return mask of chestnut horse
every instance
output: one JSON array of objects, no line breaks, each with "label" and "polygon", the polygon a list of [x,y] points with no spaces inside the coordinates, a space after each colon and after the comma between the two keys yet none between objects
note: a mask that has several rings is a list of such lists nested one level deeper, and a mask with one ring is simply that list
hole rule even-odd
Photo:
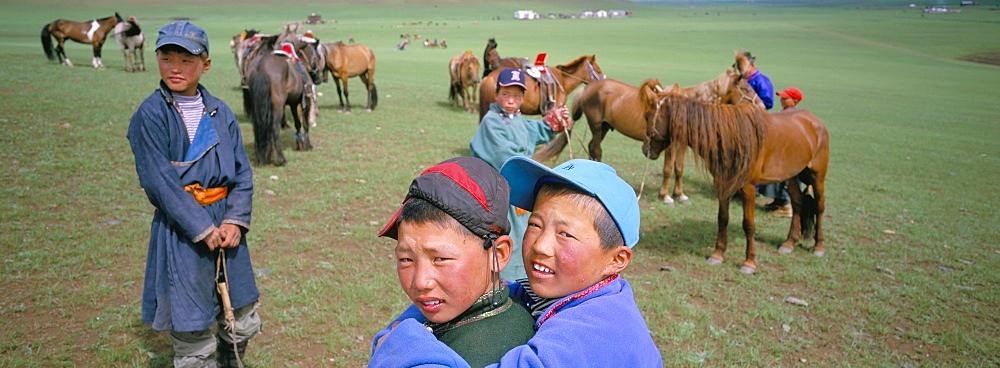
[{"label": "chestnut horse", "polygon": [[[642,116],[638,98],[639,88],[614,79],[604,79],[588,85],[574,97],[572,116],[574,121],[579,120],[585,114],[592,137],[588,146],[589,158],[601,162],[602,154],[601,144],[608,131],[615,130],[635,140],[645,141],[646,123]],[[751,87],[741,77],[739,73],[729,70],[716,78],[691,87],[682,88],[675,84],[669,90],[677,91],[683,95],[706,102],[731,104],[752,103],[763,107],[763,104]],[[663,179],[659,194],[665,204],[672,205],[676,202],[686,203],[690,200],[683,192],[682,180],[684,168],[684,159],[687,146],[672,145],[666,148],[662,172]],[[555,160],[568,142],[567,135],[561,134],[535,153],[534,158],[539,161]],[[669,190],[671,176],[676,177],[672,197]]]},{"label": "chestnut horse", "polygon": [[[124,21],[117,12],[113,15],[105,18],[82,22],[71,21],[63,19],[59,19],[45,25],[41,31],[41,41],[45,52],[49,60],[55,60],[57,56],[61,65],[73,66],[72,62],[66,57],[64,50],[65,41],[69,39],[80,43],[92,45],[93,51],[92,65],[98,69],[104,69],[105,67],[101,59],[101,50],[106,38],[117,24]],[[52,36],[56,39],[57,45],[53,51]]]},{"label": "chestnut horse", "polygon": [[[569,94],[580,85],[597,81],[606,78],[596,62],[596,57],[592,55],[583,55],[563,65],[558,65],[550,71],[557,85],[555,100],[555,106],[564,105]],[[542,111],[541,95],[539,91],[539,84],[532,78],[525,78],[526,89],[521,107],[521,113],[527,115],[543,115],[548,111]],[[496,69],[482,79],[480,84],[479,107],[480,121],[488,110],[490,105],[496,101],[497,76],[502,69]]]},{"label": "chestnut horse", "polygon": [[[661,95],[654,90],[659,81],[650,78],[640,88],[639,96],[647,126],[643,152],[649,159],[654,159],[669,145],[677,144],[690,147],[712,175],[719,204],[718,215],[718,232],[715,250],[707,260],[712,265],[721,264],[728,242],[729,202],[735,193],[741,194],[743,209],[743,227],[747,241],[746,258],[739,270],[750,275],[757,269],[754,235],[756,229],[754,216],[756,185],[788,181],[788,191],[793,210],[792,222],[786,239],[778,248],[781,253],[790,253],[800,237],[815,237],[814,254],[821,256],[825,253],[822,219],[825,208],[824,184],[829,158],[829,135],[823,123],[806,109],[768,114],[765,109],[750,104],[732,105],[709,104],[673,93]],[[806,190],[800,189],[799,182],[806,185]]]},{"label": "chestnut horse", "polygon": [[479,84],[479,73],[480,64],[478,59],[470,50],[453,57],[449,64],[450,83],[449,98],[457,108],[462,103],[469,113],[476,113],[476,108],[473,101],[477,99],[476,91]]},{"label": "chestnut horse", "polygon": [[497,44],[494,38],[490,38],[484,51],[483,59],[484,67],[482,78],[483,76],[484,78],[494,70],[507,67],[520,68],[530,65],[529,59],[525,58],[510,57],[508,58],[500,58],[496,49]]},{"label": "chestnut horse", "polygon": [[366,108],[368,112],[373,111],[377,105],[377,90],[374,82],[375,62],[375,55],[369,47],[362,44],[355,44],[349,45],[339,42],[325,43],[319,48],[324,55],[326,62],[323,74],[325,80],[327,70],[334,78],[340,100],[340,106],[339,111],[349,114],[351,108],[347,84],[348,78],[358,76],[364,84],[368,92],[368,102]]}]

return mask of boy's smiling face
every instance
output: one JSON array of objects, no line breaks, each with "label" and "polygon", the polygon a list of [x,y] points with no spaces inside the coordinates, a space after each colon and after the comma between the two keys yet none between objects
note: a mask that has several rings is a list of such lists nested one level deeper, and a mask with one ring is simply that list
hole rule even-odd
[{"label": "boy's smiling face", "polygon": [[559,298],[578,292],[620,271],[615,265],[615,256],[624,246],[607,251],[602,248],[599,234],[594,224],[594,217],[591,209],[575,200],[569,195],[553,195],[541,190],[537,196],[524,238],[522,252],[528,278],[533,292],[542,298]]},{"label": "boy's smiling face", "polygon": [[167,86],[170,91],[185,96],[194,96],[197,92],[197,88],[201,75],[209,70],[211,63],[211,58],[202,59],[200,56],[191,54],[187,52],[178,51],[174,48],[166,47],[156,52],[161,79]]},{"label": "boy's smiling face", "polygon": [[395,250],[397,261],[397,271],[401,287],[414,304],[429,321],[436,323],[442,323],[450,321],[464,312],[481,296],[490,289],[490,252],[483,247],[482,240],[461,231],[456,227],[461,225],[456,220],[452,226],[443,226],[433,222],[415,223],[403,221],[398,224],[398,241]]}]

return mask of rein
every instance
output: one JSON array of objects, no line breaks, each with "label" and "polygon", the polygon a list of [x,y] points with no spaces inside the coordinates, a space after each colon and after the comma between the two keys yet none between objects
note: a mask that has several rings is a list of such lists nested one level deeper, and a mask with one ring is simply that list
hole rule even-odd
[{"label": "rein", "polygon": [[[592,80],[598,80],[605,79],[598,75],[593,66],[589,60],[587,60],[585,65],[587,66],[590,76]],[[585,79],[557,68],[562,75],[575,79],[586,85],[591,81],[586,79]]]}]

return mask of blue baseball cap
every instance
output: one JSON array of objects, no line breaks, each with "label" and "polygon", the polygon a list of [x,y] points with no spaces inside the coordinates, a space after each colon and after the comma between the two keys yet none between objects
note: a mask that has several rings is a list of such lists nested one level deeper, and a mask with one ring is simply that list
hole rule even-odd
[{"label": "blue baseball cap", "polygon": [[524,78],[525,74],[522,70],[514,68],[507,68],[502,70],[499,74],[497,80],[498,87],[518,86],[522,88],[522,89],[526,89]]},{"label": "blue baseball cap", "polygon": [[209,50],[209,45],[206,32],[202,29],[186,21],[178,21],[162,27],[159,31],[155,47],[156,51],[162,46],[169,44],[174,44],[183,48],[192,54],[198,55]]},{"label": "blue baseball cap", "polygon": [[604,163],[583,159],[575,159],[567,161],[551,169],[527,157],[516,156],[507,160],[500,169],[500,174],[506,178],[511,188],[510,204],[529,211],[533,209],[538,190],[545,182],[563,182],[574,186],[599,200],[615,222],[627,246],[632,248],[639,240],[640,215],[638,202],[634,189],[617,174],[614,168]]}]

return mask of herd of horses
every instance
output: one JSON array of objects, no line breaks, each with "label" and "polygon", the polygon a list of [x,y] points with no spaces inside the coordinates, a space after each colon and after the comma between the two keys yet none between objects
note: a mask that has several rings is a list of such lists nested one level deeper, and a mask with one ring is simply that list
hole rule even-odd
[{"label": "herd of horses", "polygon": [[[602,160],[602,141],[612,129],[641,143],[641,153],[652,161],[664,155],[660,196],[666,204],[689,202],[682,185],[685,155],[689,149],[712,176],[718,204],[718,230],[714,252],[707,258],[710,265],[721,265],[728,243],[729,203],[737,195],[742,202],[746,255],[739,270],[748,274],[757,271],[754,214],[757,185],[786,181],[793,214],[788,234],[778,251],[788,254],[802,237],[814,239],[813,254],[825,254],[822,220],[825,207],[824,184],[829,158],[829,136],[823,123],[807,109],[769,113],[743,76],[750,62],[741,52],[736,52],[735,63],[716,78],[690,87],[664,86],[652,77],[637,87],[605,76],[594,55],[584,55],[552,68],[524,57],[499,57],[496,40],[490,38],[484,51],[482,63],[470,50],[455,56],[449,61],[449,98],[455,106],[482,117],[495,99],[495,79],[502,68],[521,68],[529,75],[521,112],[527,115],[542,115],[555,106],[565,105],[569,95],[582,85],[586,86],[574,96],[571,110],[574,123],[585,116],[591,137],[585,151],[591,160]],[[309,127],[316,125],[316,86],[334,77],[342,112],[351,113],[347,79],[359,76],[368,93],[367,111],[374,111],[378,100],[374,81],[375,57],[370,48],[362,44],[322,43],[310,34],[298,35],[294,22],[277,35],[265,35],[249,29],[233,37],[231,44],[241,78],[245,111],[253,122],[255,165],[286,164],[278,138],[281,130],[286,127],[285,106],[289,106],[295,126],[295,150],[310,150]],[[49,59],[72,66],[63,49],[66,39],[94,46],[93,67],[103,69],[100,51],[106,37],[113,33],[122,50],[128,71],[145,71],[142,55],[143,34],[134,17],[124,21],[118,14],[86,22],[56,20],[42,27],[42,45]],[[571,146],[572,126],[535,154],[536,161],[554,161],[565,147]],[[668,190],[671,178],[675,178],[673,191]],[[56,39],[58,45],[53,49],[51,37]]]}]

